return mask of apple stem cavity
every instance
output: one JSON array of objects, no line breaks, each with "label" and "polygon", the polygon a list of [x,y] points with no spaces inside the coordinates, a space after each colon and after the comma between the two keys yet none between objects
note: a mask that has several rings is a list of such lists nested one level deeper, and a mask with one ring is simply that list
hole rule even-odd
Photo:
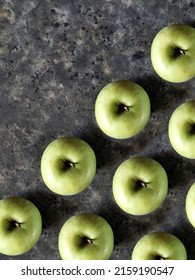
[{"label": "apple stem cavity", "polygon": [[126,112],[130,110],[130,106],[128,106],[124,104],[120,103],[122,104],[119,104],[117,108],[117,113],[119,114],[123,114],[121,113]]},{"label": "apple stem cavity", "polygon": [[70,168],[75,168],[75,166],[76,164],[67,160],[63,162],[63,166],[62,169],[65,170],[69,169]]},{"label": "apple stem cavity", "polygon": [[155,258],[155,260],[165,260],[167,259],[159,255],[156,255]]},{"label": "apple stem cavity", "polygon": [[11,230],[18,229],[16,228],[21,228],[21,223],[18,222],[14,220],[11,220],[9,223],[8,229]]},{"label": "apple stem cavity", "polygon": [[195,123],[194,123],[192,124],[191,124],[190,128],[190,132],[191,134],[195,134]]},{"label": "apple stem cavity", "polygon": [[140,180],[137,180],[135,184],[135,189],[138,190],[145,188],[147,188],[147,183]]},{"label": "apple stem cavity", "polygon": [[82,237],[81,240],[81,244],[80,242],[81,247],[87,246],[88,245],[93,244],[93,240],[88,237]]},{"label": "apple stem cavity", "polygon": [[173,49],[173,57],[176,58],[182,55],[185,55],[186,51],[178,47],[177,49],[177,47]]}]

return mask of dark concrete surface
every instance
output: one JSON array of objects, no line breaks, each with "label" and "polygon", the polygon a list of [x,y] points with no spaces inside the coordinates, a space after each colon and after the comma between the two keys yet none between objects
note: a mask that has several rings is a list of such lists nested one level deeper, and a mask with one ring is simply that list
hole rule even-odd
[{"label": "dark concrete surface", "polygon": [[[60,259],[57,243],[59,230],[65,221],[74,214],[82,212],[93,212],[103,216],[113,228],[115,239],[115,246],[111,259],[130,259],[132,250],[136,243],[143,235],[153,231],[167,231],[176,235],[186,247],[189,259],[195,259],[195,229],[189,224],[185,212],[185,196],[195,177],[195,161],[183,158],[174,152],[170,145],[167,133],[167,125],[172,112],[181,103],[195,97],[195,79],[178,85],[161,80],[153,70],[150,59],[150,51],[151,43],[156,33],[165,26],[172,23],[185,23],[195,26],[195,0],[136,1],[128,0],[109,1],[71,0],[58,1],[48,0],[6,0],[0,2],[0,198],[16,195],[28,198],[39,208],[43,219],[43,230],[40,239],[34,248],[26,254],[15,257],[8,257],[0,254],[0,259]],[[88,142],[96,153],[98,166],[96,176],[88,188],[80,194],[69,197],[57,195],[48,190],[41,179],[40,170],[40,158],[45,147],[54,139],[66,135],[70,135],[80,137]],[[94,104],[99,91],[108,83],[117,79],[128,79],[139,83],[149,93],[152,109],[151,116],[145,129],[133,138],[125,140],[114,140],[104,135],[97,126],[94,117]],[[115,171],[121,162],[132,156],[138,155],[149,156],[159,161],[167,172],[169,180],[169,189],[167,197],[161,207],[153,213],[138,217],[126,214],[115,204],[112,193],[112,179]]]}]

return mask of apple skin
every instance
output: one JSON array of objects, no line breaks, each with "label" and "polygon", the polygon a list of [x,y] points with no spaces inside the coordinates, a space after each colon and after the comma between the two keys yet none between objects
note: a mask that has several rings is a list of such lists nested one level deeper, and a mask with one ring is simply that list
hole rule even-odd
[{"label": "apple skin", "polygon": [[96,214],[92,213],[80,213],[68,219],[64,224],[61,229],[59,234],[58,245],[61,258],[65,260],[105,260],[109,259],[112,253],[114,245],[114,237],[112,229],[108,222],[102,217]]},{"label": "apple skin", "polygon": [[150,112],[151,108],[150,104],[150,100],[147,93],[145,91],[141,86],[133,82],[126,80],[117,80],[119,81],[114,81],[106,85],[100,92],[97,97],[95,104],[95,115],[96,121],[100,129],[108,136],[117,139],[124,139],[129,138],[139,133],[146,125],[150,116]]},{"label": "apple skin", "polygon": [[188,25],[182,24],[172,24],[165,27],[158,32],[153,41],[151,47],[151,61],[154,69],[159,76],[163,79],[167,81],[175,83],[184,82],[191,79],[195,77],[195,28]]},{"label": "apple skin", "polygon": [[95,175],[96,171],[96,158],[95,154],[93,150],[88,143],[81,139],[76,137],[62,137],[55,140],[48,145],[44,151],[41,160],[41,174],[44,182],[49,189],[55,193],[62,195],[73,195],[78,193],[84,190],[92,181]]},{"label": "apple skin", "polygon": [[144,236],[138,241],[133,250],[132,255],[132,260],[187,260],[187,253],[185,247],[181,241],[174,235],[167,232],[153,232]]},{"label": "apple skin", "polygon": [[175,151],[180,155],[187,158],[191,159],[195,159],[195,100],[190,100],[178,106],[172,114],[169,121],[168,130],[169,139],[172,146]]},{"label": "apple skin", "polygon": [[158,208],[162,203],[167,195],[168,187],[168,178],[166,172],[162,166],[158,162],[151,158],[145,157],[134,157],[127,160],[120,164],[115,173],[113,177],[113,182],[112,187],[113,191],[113,195],[116,202],[121,209],[126,212],[133,215],[144,215],[152,212]]},{"label": "apple skin", "polygon": [[195,228],[195,182],[190,188],[188,191],[186,198],[186,202],[185,207],[187,216],[189,221],[191,225]]},{"label": "apple skin", "polygon": [[8,197],[0,200],[0,253],[5,255],[12,256],[20,255],[28,251],[33,248],[39,239],[42,231],[42,220],[41,215],[37,207],[30,201],[24,198],[20,197]]}]

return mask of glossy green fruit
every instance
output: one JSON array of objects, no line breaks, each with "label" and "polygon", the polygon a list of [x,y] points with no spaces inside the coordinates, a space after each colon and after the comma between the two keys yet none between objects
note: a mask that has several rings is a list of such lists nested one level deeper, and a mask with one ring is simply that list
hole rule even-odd
[{"label": "glossy green fruit", "polygon": [[106,220],[100,216],[95,214],[89,213],[82,213],[71,217],[65,222],[60,231],[59,236],[58,245],[60,254],[62,259],[67,260],[105,260],[109,259],[112,253],[114,245],[114,237],[112,229]]},{"label": "glossy green fruit", "polygon": [[123,162],[117,169],[114,175],[113,180],[113,192],[114,198],[119,207],[124,211],[130,214],[135,215],[144,215],[152,212],[158,208],[162,203],[167,195],[168,187],[168,180],[166,172],[162,166],[158,162],[153,159],[146,157],[133,157]]},{"label": "glossy green fruit", "polygon": [[41,215],[39,211],[35,205],[30,201],[24,198],[20,197],[8,197],[0,200],[0,253],[7,255],[13,256],[22,254],[28,251],[33,248],[39,239],[41,234],[42,228],[42,220]]},{"label": "glossy green fruit", "polygon": [[187,260],[187,253],[185,248],[183,244],[175,235],[165,232],[153,232],[144,236],[138,241],[133,250],[132,255],[132,260]]},{"label": "glossy green fruit", "polygon": [[157,33],[152,43],[151,50],[151,59],[154,69],[159,76],[165,80],[175,83],[184,82],[191,79],[195,77],[195,28],[188,25],[182,24],[172,24],[165,27]]},{"label": "glossy green fruit", "polygon": [[62,195],[73,195],[78,193],[84,190],[92,181],[95,175],[96,171],[96,158],[95,154],[93,150],[88,143],[81,139],[76,137],[62,137],[55,140],[48,145],[44,151],[41,160],[41,174],[44,182],[49,189],[55,193]]},{"label": "glossy green fruit", "polygon": [[108,84],[101,90],[96,100],[95,107],[95,115],[96,121],[100,129],[108,136],[117,139],[124,139],[129,138],[139,133],[146,125],[150,116],[150,101],[148,95],[143,88],[139,85],[133,82],[126,80],[119,80]]},{"label": "glossy green fruit", "polygon": [[178,106],[172,114],[169,121],[168,130],[169,139],[172,146],[175,151],[180,155],[187,158],[191,159],[195,159],[195,100],[190,100]]}]

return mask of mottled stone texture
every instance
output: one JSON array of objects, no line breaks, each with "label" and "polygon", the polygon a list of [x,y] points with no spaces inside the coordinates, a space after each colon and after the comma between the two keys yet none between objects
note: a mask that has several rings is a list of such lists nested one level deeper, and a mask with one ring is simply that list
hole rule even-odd
[{"label": "mottled stone texture", "polygon": [[[172,150],[167,133],[168,120],[173,110],[184,101],[195,98],[195,79],[178,85],[164,81],[155,74],[150,61],[150,46],[155,34],[163,27],[171,23],[186,23],[194,26],[195,0],[134,1],[130,0],[104,0],[100,1],[80,0],[41,0],[5,0],[0,2],[0,198],[16,195],[28,198],[40,209],[43,219],[43,232],[37,245],[29,252],[13,259],[60,259],[57,244],[59,231],[64,222],[72,215],[82,212],[92,212],[102,215],[112,226],[115,237],[115,246],[111,259],[130,259],[132,250],[138,239],[148,232],[162,230],[172,233],[179,237],[186,247],[189,259],[195,259],[195,231],[189,223],[185,213],[185,196],[194,179],[195,162],[181,157]],[[42,181],[40,173],[40,158],[45,147],[54,139],[64,135],[71,135],[80,137],[88,142],[96,152],[98,168],[96,176],[90,186],[80,194],[69,197],[59,196],[48,190]],[[129,79],[142,85],[151,98],[152,112],[148,124],[140,134],[128,140],[114,140],[104,135],[97,127],[94,116],[94,106],[96,97],[103,86],[115,79]],[[166,170],[169,178],[169,192],[162,206],[152,214],[139,217],[129,215],[120,210],[114,201],[112,193],[112,180],[114,172],[121,162],[130,157],[138,155],[149,156],[159,161]],[[11,259],[1,254],[0,259]]]}]

